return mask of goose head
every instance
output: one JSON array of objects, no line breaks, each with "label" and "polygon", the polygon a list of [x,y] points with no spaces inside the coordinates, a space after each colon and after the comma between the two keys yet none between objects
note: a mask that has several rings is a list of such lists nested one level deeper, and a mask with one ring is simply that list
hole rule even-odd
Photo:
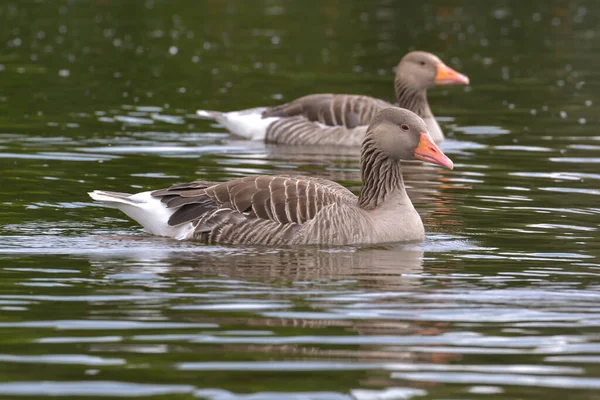
[{"label": "goose head", "polygon": [[419,160],[441,166],[448,169],[453,169],[453,163],[441,150],[432,139],[425,123],[421,118],[411,111],[396,107],[381,110],[374,118],[368,130],[367,137],[375,148],[382,154],[393,160]]},{"label": "goose head", "polygon": [[417,89],[425,90],[432,87],[439,85],[469,84],[469,78],[446,65],[441,59],[433,54],[422,51],[413,51],[404,56],[398,65],[396,75],[396,80]]}]

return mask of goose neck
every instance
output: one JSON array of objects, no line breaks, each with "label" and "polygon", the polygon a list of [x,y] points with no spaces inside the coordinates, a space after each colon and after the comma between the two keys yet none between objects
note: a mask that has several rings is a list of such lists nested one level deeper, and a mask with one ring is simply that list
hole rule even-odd
[{"label": "goose neck", "polygon": [[431,113],[427,99],[427,91],[425,88],[417,87],[397,77],[395,83],[395,91],[396,97],[399,107],[407,109],[415,113],[423,118],[429,116]]},{"label": "goose neck", "polygon": [[403,197],[407,196],[404,185],[403,180],[400,161],[392,159],[375,145],[373,138],[368,135],[364,140],[361,152],[361,172],[363,185],[358,200],[358,205],[365,210],[372,210],[379,207],[391,198],[395,196],[399,196]]}]

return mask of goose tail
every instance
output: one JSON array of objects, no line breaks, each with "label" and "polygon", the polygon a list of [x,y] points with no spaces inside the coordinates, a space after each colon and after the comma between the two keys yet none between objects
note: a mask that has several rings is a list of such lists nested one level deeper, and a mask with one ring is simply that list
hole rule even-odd
[{"label": "goose tail", "polygon": [[137,202],[131,198],[133,195],[126,193],[114,192],[96,190],[92,192],[88,192],[88,195],[94,200],[102,203],[110,207],[115,208],[119,208],[125,206],[123,205],[135,207]]},{"label": "goose tail", "polygon": [[169,237],[174,238],[179,240],[188,239],[192,236],[194,230],[191,222],[173,226],[169,225],[169,219],[176,209],[168,209],[159,199],[152,196],[150,191],[133,194],[95,190],[87,194],[93,199],[109,207],[118,209],[137,222],[143,227],[145,231],[154,235]]},{"label": "goose tail", "polygon": [[224,118],[223,116],[225,113],[217,111],[209,110],[197,110],[196,113],[201,119],[211,120],[215,120],[219,122],[220,122],[220,120]]},{"label": "goose tail", "polygon": [[260,107],[245,110],[229,112],[223,112],[208,110],[197,110],[196,113],[202,119],[214,120],[222,125],[233,134],[246,139],[255,140],[264,140],[266,135],[267,130],[270,124],[280,117],[273,117],[263,118],[262,114],[267,109],[264,107]]}]

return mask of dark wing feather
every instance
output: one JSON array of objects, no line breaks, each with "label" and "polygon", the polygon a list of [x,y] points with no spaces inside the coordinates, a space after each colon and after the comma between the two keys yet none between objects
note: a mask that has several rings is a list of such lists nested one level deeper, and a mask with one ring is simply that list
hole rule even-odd
[{"label": "dark wing feather", "polygon": [[187,191],[202,189],[219,184],[219,182],[210,181],[202,180],[196,180],[196,181],[178,184],[175,184],[169,187],[169,188],[157,190],[152,193],[152,196],[157,197],[161,197],[167,195],[171,191],[176,191],[180,193]]},{"label": "dark wing feather", "polygon": [[271,206],[271,198],[270,193],[267,188],[267,190],[258,190],[253,193],[251,200],[252,204],[254,205],[253,210],[257,217],[263,219],[272,219]]},{"label": "dark wing feather", "polygon": [[169,225],[174,226],[182,224],[196,219],[198,215],[204,214],[212,208],[212,204],[204,202],[193,203],[187,204],[181,207],[170,217],[169,221]]},{"label": "dark wing feather", "polygon": [[161,198],[161,201],[169,208],[174,208],[183,206],[187,204],[197,202],[196,195],[203,193],[203,189],[218,184],[218,182],[207,181],[203,180],[199,180],[181,184],[176,184],[169,187],[169,188],[153,191],[151,195],[154,197]]}]

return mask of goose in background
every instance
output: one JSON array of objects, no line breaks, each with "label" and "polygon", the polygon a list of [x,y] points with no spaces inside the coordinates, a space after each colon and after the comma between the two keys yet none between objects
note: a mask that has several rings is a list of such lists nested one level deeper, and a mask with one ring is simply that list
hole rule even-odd
[{"label": "goose in background", "polygon": [[[234,135],[253,140],[264,140],[270,143],[301,145],[317,145],[360,146],[371,119],[382,109],[394,106],[386,101],[367,96],[346,94],[313,94],[299,98],[288,103],[272,107],[262,107],[230,112],[198,110],[197,115],[205,119],[216,120]],[[437,85],[469,84],[469,78],[449,67],[433,54],[421,51],[414,51],[405,55],[398,65],[395,80],[395,92],[398,106],[414,112],[424,120],[434,141],[438,144],[444,140],[444,135],[431,110],[427,100],[427,90]]]},{"label": "goose in background", "polygon": [[423,120],[408,110],[394,107],[381,110],[375,115],[366,132],[361,149],[361,167],[363,187],[358,197],[341,185],[323,178],[285,175],[273,176],[252,176],[219,183],[200,181],[175,185],[165,189],[134,194],[100,191],[88,193],[93,199],[120,210],[139,223],[148,233],[180,239],[194,239],[209,243],[254,244],[277,245],[312,244],[334,245],[382,243],[423,240],[424,228],[420,217],[407,195],[402,177],[401,160],[417,159],[452,169],[454,164],[434,143]]}]

